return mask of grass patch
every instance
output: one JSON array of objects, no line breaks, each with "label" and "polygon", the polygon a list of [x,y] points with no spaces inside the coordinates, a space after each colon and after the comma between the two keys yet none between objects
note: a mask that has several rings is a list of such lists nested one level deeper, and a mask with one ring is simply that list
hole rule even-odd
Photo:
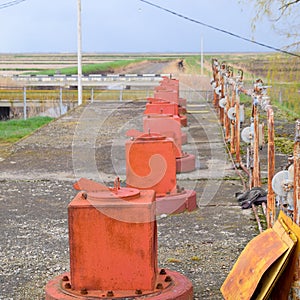
[{"label": "grass patch", "polygon": [[293,154],[294,142],[294,141],[284,137],[275,137],[275,141],[274,139],[276,151],[278,151],[284,154],[290,155],[288,154]]},{"label": "grass patch", "polygon": [[[150,58],[141,58],[139,59],[117,60],[113,61],[100,63],[84,64],[82,67],[82,74],[85,75],[94,74],[111,73],[115,73],[115,71],[129,66],[130,65],[138,63],[145,61],[168,61],[171,59],[162,58],[158,59]],[[58,70],[52,69],[45,70],[34,73],[34,74],[39,75],[55,75],[59,71],[60,74],[65,75],[75,75],[78,73],[78,69],[76,65],[75,67],[72,67],[62,68]]]},{"label": "grass patch", "polygon": [[[94,64],[87,64],[82,66],[82,74],[85,75],[93,74],[97,74],[105,72],[113,73],[113,70],[125,67],[133,63],[137,63],[143,61],[143,59],[136,59],[134,60],[120,60],[111,62],[107,62]],[[63,75],[72,75],[77,74],[78,70],[76,65],[76,67],[71,67],[63,68],[59,69],[59,73]],[[41,75],[53,75],[57,74],[57,70],[51,69],[49,70],[44,70],[34,74]]]},{"label": "grass patch", "polygon": [[[82,74],[84,75],[95,74],[99,74],[114,73],[121,69],[133,64],[139,63],[145,61],[169,61],[176,58],[164,58],[166,57],[158,58],[151,58],[143,57],[143,58],[116,60],[108,62],[96,63],[86,64],[82,65]],[[77,66],[72,67],[68,67],[59,69],[55,69],[39,70],[39,72],[31,72],[26,74],[33,75],[31,74],[40,75],[52,75],[50,76],[56,75],[59,71],[59,74],[64,75],[75,75],[79,72]]]},{"label": "grass patch", "polygon": [[281,118],[286,120],[290,122],[292,122],[299,118],[300,116],[300,108],[298,103],[297,109],[295,106],[294,110],[288,108],[288,102],[284,104],[280,103],[277,101],[275,101],[275,106],[279,109],[275,111],[276,115],[277,118]]},{"label": "grass patch", "polygon": [[196,73],[200,73],[200,65],[199,56],[189,56],[191,57],[186,57],[184,60],[187,69],[187,73],[192,73],[192,74]]},{"label": "grass patch", "polygon": [[12,143],[28,135],[40,127],[50,122],[53,118],[47,117],[33,117],[26,120],[15,120],[1,121],[0,124],[0,142],[5,142]]}]

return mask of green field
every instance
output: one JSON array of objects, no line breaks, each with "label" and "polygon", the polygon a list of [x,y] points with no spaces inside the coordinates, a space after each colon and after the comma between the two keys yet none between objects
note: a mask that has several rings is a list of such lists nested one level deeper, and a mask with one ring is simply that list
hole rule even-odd
[{"label": "green field", "polygon": [[0,143],[11,143],[16,141],[30,134],[35,131],[35,130],[48,123],[53,119],[49,117],[34,117],[26,120],[12,120],[4,121],[0,122]]},{"label": "green field", "polygon": [[[204,74],[208,76],[212,76],[211,67],[211,62],[212,58],[217,58],[219,62],[224,62],[233,67],[235,74],[240,67],[244,72],[244,83],[245,87],[251,88],[257,78],[261,78],[266,85],[272,86],[268,91],[273,104],[285,110],[295,117],[300,116],[300,70],[299,59],[288,55],[273,53],[231,53],[223,54],[204,54]],[[175,53],[173,54],[83,54],[83,74],[99,74],[115,73],[132,65],[143,62],[152,60],[159,61],[163,60],[172,61],[184,58],[185,74],[199,74],[200,70],[200,55],[184,53]],[[69,75],[77,73],[76,61],[76,54],[21,54],[17,55],[1,55],[0,71],[5,69],[1,64],[10,70],[28,71],[31,70],[30,74],[65,74]],[[34,90],[27,90],[28,99],[37,99],[43,101],[49,99],[57,99],[58,91]],[[16,89],[5,88],[5,83],[1,82],[0,99],[11,100],[22,97],[22,89]],[[116,92],[108,91],[95,90],[95,99],[103,100],[105,98],[115,97]],[[137,100],[146,96],[142,93],[126,91],[123,96]],[[64,98],[76,101],[77,97],[75,90],[64,90]],[[84,101],[90,98],[90,91],[84,90],[83,95]]]},{"label": "green field", "polygon": [[227,62],[225,63],[232,66],[236,72],[240,67],[244,72],[244,86],[251,88],[256,79],[261,78],[266,86],[270,86],[268,93],[273,104],[287,111],[295,117],[300,117],[300,69],[299,58],[283,54],[271,53],[245,53],[241,54],[235,54],[213,55],[206,56],[207,62],[213,58],[217,58],[219,62]]}]

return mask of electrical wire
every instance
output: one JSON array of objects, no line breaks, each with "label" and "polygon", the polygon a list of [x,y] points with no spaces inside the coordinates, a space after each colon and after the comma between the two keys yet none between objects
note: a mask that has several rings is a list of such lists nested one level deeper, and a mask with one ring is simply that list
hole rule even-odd
[{"label": "electrical wire", "polygon": [[11,1],[1,4],[0,5],[0,9],[2,9],[10,7],[21,3],[22,2],[27,1],[25,0],[13,0],[15,1]]},{"label": "electrical wire", "polygon": [[184,19],[189,21],[209,28],[237,38],[240,39],[244,40],[248,42],[253,43],[272,50],[286,54],[300,58],[300,55],[278,48],[250,39],[234,33],[214,26],[208,24],[191,18],[166,8],[145,0],[139,0],[139,1],[167,12],[176,16]]}]

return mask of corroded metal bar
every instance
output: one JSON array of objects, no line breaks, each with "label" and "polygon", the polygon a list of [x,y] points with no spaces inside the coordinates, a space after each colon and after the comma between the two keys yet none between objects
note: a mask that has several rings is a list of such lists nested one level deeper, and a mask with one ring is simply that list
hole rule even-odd
[{"label": "corroded metal bar", "polygon": [[267,220],[268,228],[272,227],[275,221],[275,194],[272,187],[272,180],[275,174],[275,154],[274,133],[274,113],[272,108],[270,107],[267,112],[268,114],[268,185],[267,206]]},{"label": "corroded metal bar", "polygon": [[[232,154],[236,153],[236,120],[230,122],[231,133],[230,144],[230,150]],[[236,98],[235,89],[234,87],[231,92],[231,107],[235,107],[236,102]],[[235,117],[236,115],[236,110],[235,112]]]},{"label": "corroded metal bar", "polygon": [[[224,121],[225,137],[226,142],[228,142],[230,139],[230,123],[231,123],[229,118],[227,114],[227,113],[225,113],[224,111],[224,115],[223,117]],[[224,96],[227,98],[226,111],[227,112],[230,108],[230,102],[228,98],[228,95]]]},{"label": "corroded metal bar", "polygon": [[[213,80],[215,84],[215,87],[218,87],[219,85],[219,74],[218,65],[219,67],[218,60],[216,59],[212,59],[212,64]],[[219,103],[219,97],[214,88],[214,91],[213,104],[216,109],[218,109]]]},{"label": "corroded metal bar", "polygon": [[253,156],[253,186],[257,187],[261,186],[260,179],[260,171],[259,148],[259,116],[258,109],[257,105],[253,105],[253,109],[254,127],[254,137]]},{"label": "corroded metal bar", "polygon": [[296,123],[295,135],[294,152],[294,221],[298,226],[299,224],[299,216],[300,196],[300,120],[297,120]]},{"label": "corroded metal bar", "polygon": [[[225,109],[221,107],[218,104],[219,110],[219,115],[221,126],[225,126],[224,125]],[[224,96],[225,97],[224,80],[223,76],[220,76],[220,82],[221,90],[221,94],[220,98],[221,100]]]},{"label": "corroded metal bar", "polygon": [[236,140],[235,138],[236,142],[235,148],[236,156],[236,161],[239,165],[241,161],[240,152],[240,102],[238,93],[236,93],[236,107],[235,105],[236,111],[236,120],[235,124],[236,132],[236,136],[235,134]]}]

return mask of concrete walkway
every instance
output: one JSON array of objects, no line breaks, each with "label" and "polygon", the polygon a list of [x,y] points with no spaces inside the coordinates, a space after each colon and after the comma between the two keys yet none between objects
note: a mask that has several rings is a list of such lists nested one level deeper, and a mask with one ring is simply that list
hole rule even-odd
[{"label": "concrete walkway", "polygon": [[[125,132],[132,128],[142,130],[142,115],[146,102],[95,102],[76,109],[39,130],[32,135],[14,145],[12,154],[0,163],[0,231],[0,299],[43,299],[45,285],[51,278],[69,269],[68,252],[67,205],[76,193],[72,186],[73,182],[80,177],[87,177],[110,185],[117,175],[125,181],[125,158],[124,144],[126,140]],[[233,170],[224,147],[222,133],[216,116],[206,98],[198,92],[197,82],[183,82],[181,86],[181,96],[188,98],[188,127],[184,129],[188,135],[188,144],[183,147],[184,151],[195,154],[197,159],[197,171],[184,174],[178,174],[177,181],[179,185],[197,192],[198,209],[193,212],[169,216],[163,215],[158,217],[159,266],[177,271],[185,275],[193,282],[195,299],[222,299],[219,289],[240,252],[251,238],[257,234],[256,227],[251,211],[241,210],[234,196],[235,192],[242,190],[242,186],[237,175]]]}]

